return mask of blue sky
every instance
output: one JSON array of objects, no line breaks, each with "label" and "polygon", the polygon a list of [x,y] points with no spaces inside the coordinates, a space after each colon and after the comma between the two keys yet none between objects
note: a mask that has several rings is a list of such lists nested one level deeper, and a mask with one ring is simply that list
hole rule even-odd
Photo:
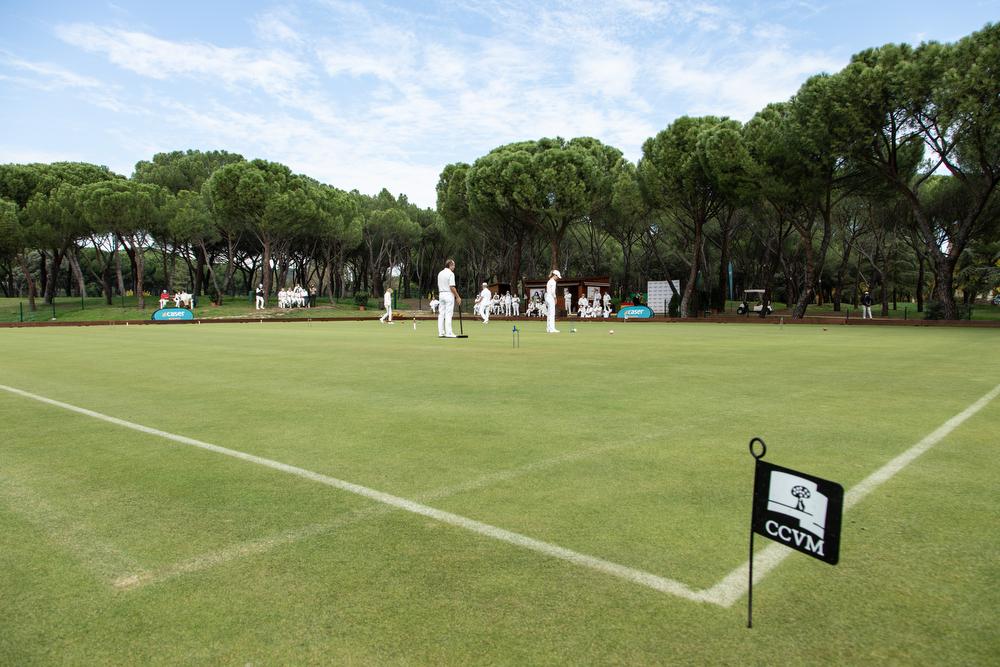
[{"label": "blue sky", "polygon": [[38,2],[2,0],[0,32],[0,162],[79,160],[100,163],[129,176],[136,162],[163,150],[222,149],[277,161],[337,187],[374,193],[384,186],[423,206],[434,206],[434,186],[445,163],[474,160],[500,144],[546,136],[595,136],[638,160],[642,142],[681,115],[716,114],[747,120],[768,102],[787,99],[810,74],[841,69],[855,51],[889,42],[952,41],[1000,18],[1000,0],[824,2],[820,0],[699,1],[637,0],[564,2],[475,0],[444,2],[355,2],[338,0],[155,2]]}]

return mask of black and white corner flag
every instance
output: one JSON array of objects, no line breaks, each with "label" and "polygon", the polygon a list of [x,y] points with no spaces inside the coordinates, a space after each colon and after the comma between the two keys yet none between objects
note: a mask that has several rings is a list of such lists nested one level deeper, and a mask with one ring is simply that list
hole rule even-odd
[{"label": "black and white corner flag", "polygon": [[758,459],[756,464],[753,501],[752,528],[754,532],[830,564],[838,563],[844,490],[841,484],[771,464]]}]

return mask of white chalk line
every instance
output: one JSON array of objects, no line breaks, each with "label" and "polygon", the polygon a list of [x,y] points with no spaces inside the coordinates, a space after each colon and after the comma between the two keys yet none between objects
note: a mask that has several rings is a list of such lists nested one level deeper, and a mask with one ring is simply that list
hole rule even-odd
[{"label": "white chalk line", "polygon": [[[375,505],[351,511],[331,521],[313,524],[272,534],[187,558],[155,571],[146,571],[121,575],[114,580],[113,584],[116,588],[129,589],[160,582],[182,575],[202,571],[238,559],[262,554],[277,548],[331,532],[339,528],[365,520],[377,518],[398,510],[397,508],[384,505]],[[547,459],[530,463],[517,468],[487,474],[459,484],[419,494],[414,498],[419,502],[448,498],[460,493],[486,488],[497,483],[514,479],[541,470],[626,447],[634,447],[637,441],[654,439],[651,434],[631,441],[600,445],[578,450]]]},{"label": "white chalk line", "polygon": [[57,547],[65,551],[101,579],[114,583],[123,571],[133,572],[140,568],[139,564],[124,552],[111,544],[95,539],[89,527],[70,515],[53,506],[40,494],[32,490],[29,485],[0,470],[0,501],[39,530]]},{"label": "white chalk line", "polygon": [[[739,566],[709,589],[695,590],[681,582],[580,553],[500,528],[366,487],[279,462],[148,427],[4,385],[0,386],[5,391],[124,427],[271,468],[371,499],[384,505],[420,515],[488,537],[607,574],[665,593],[694,601],[729,607],[747,592],[748,562]],[[1000,383],[992,390],[916,444],[884,465],[845,494],[845,509],[850,508],[948,435],[1000,394]],[[778,566],[791,551],[782,545],[772,544],[755,555],[755,584]],[[123,586],[136,585],[124,581]]]},{"label": "white chalk line", "polygon": [[[845,493],[844,512],[853,507],[877,488],[889,480],[947,436],[959,426],[982,409],[1000,394],[999,384],[960,413],[952,417],[934,431],[872,473]],[[703,592],[710,601],[728,608],[748,592],[748,580],[749,562],[745,562],[727,575],[715,585]],[[754,584],[761,580],[794,551],[778,543],[771,543],[754,556]]]},{"label": "white chalk line", "polygon": [[[697,601],[703,601],[704,596],[681,582],[584,554],[452,513],[436,509],[420,503],[291,465],[138,424],[4,385],[0,385],[1,390],[120,426],[277,470],[367,498],[379,503],[419,515],[490,538],[636,583],[658,591]],[[135,585],[130,582],[122,582],[124,586]],[[137,575],[141,583],[142,574]]]}]

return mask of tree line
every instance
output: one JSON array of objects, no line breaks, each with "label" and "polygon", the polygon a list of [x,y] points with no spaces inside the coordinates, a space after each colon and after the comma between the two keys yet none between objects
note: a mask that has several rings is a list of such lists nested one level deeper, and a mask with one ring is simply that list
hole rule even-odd
[{"label": "tree line", "polygon": [[286,283],[316,284],[330,300],[356,292],[379,293],[390,280],[408,297],[433,291],[435,274],[447,256],[456,257],[468,288],[482,280],[518,285],[558,267],[565,275],[611,275],[616,292],[623,297],[642,289],[645,279],[680,279],[682,315],[725,306],[731,288],[764,288],[768,299],[787,301],[801,318],[810,304],[832,300],[835,311],[870,288],[885,312],[896,298],[934,301],[941,317],[958,317],[957,289],[966,302],[1000,285],[1000,223],[996,192],[1000,171],[1000,27],[992,24],[954,43],[892,44],[860,52],[839,73],[814,75],[787,101],[770,104],[746,123],[715,116],[681,117],[643,144],[641,158],[633,164],[618,149],[591,138],[546,138],[503,145],[472,162],[446,165],[438,180],[436,209],[423,209],[384,189],[374,197],[324,184],[276,163],[219,151],[164,152],[137,164],[130,179],[83,162],[0,166],[0,285],[6,295],[25,294],[32,309],[38,294],[48,302],[58,293],[114,295],[134,291],[142,308],[144,290],[180,287],[218,299],[250,291],[259,280],[269,295]]}]

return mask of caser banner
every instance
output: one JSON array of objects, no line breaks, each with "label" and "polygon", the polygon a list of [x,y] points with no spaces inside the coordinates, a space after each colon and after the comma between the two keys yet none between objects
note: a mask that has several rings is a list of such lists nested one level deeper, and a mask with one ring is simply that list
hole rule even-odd
[{"label": "caser banner", "polygon": [[654,316],[653,311],[648,307],[639,305],[641,306],[625,306],[619,309],[617,314],[617,318],[622,319],[648,319]]},{"label": "caser banner", "polygon": [[152,320],[159,321],[172,321],[193,320],[194,316],[192,311],[184,308],[163,308],[155,311],[152,315]]}]

